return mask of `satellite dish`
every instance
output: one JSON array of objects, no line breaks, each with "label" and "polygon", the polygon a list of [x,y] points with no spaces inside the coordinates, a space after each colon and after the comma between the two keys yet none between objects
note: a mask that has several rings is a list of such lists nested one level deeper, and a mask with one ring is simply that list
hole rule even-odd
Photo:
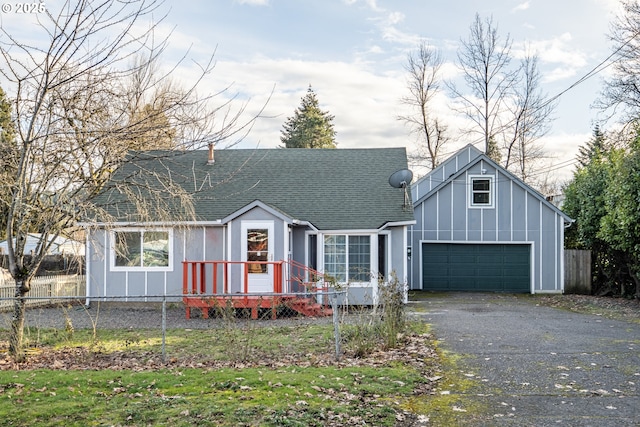
[{"label": "satellite dish", "polygon": [[409,197],[407,189],[408,185],[411,181],[413,177],[413,173],[407,169],[403,169],[395,172],[389,177],[389,184],[395,188],[399,188],[404,190],[404,197],[403,210],[407,209],[409,205]]},{"label": "satellite dish", "polygon": [[392,187],[397,188],[406,188],[413,178],[413,174],[410,170],[406,169],[402,169],[395,172],[391,175],[389,179],[389,183]]}]

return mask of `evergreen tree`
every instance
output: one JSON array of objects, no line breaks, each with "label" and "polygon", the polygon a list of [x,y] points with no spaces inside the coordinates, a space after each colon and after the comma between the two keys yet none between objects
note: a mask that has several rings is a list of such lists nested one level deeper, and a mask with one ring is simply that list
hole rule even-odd
[{"label": "evergreen tree", "polygon": [[614,250],[619,252],[628,273],[632,280],[628,283],[621,282],[619,291],[621,296],[640,298],[640,133],[637,129],[636,137],[630,142],[628,149],[614,149],[610,155],[610,177],[604,197],[605,214],[600,223],[600,228],[597,236],[608,244]]},{"label": "evergreen tree", "polygon": [[500,164],[502,159],[502,155],[499,147],[497,142],[494,137],[490,137],[490,138],[486,147],[486,155],[497,163]]},{"label": "evergreen tree", "polygon": [[585,167],[590,164],[591,160],[596,156],[608,152],[611,147],[607,138],[598,125],[595,125],[592,138],[583,146],[579,147],[579,151],[576,157],[580,167]]},{"label": "evergreen tree", "polygon": [[315,93],[309,85],[306,95],[302,98],[301,105],[294,113],[294,116],[288,117],[281,132],[281,140],[285,148],[336,148],[335,131],[332,123],[334,116],[325,111],[321,110]]}]

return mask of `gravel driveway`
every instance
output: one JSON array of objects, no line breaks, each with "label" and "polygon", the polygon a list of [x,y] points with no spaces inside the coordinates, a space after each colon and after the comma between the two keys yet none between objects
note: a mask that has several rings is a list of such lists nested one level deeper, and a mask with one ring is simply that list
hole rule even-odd
[{"label": "gravel driveway", "polygon": [[[470,294],[425,294],[423,300],[410,303],[414,315],[431,324],[441,348],[461,356],[458,366],[467,378],[471,378],[477,386],[469,390],[447,390],[452,394],[458,393],[461,425],[504,426],[588,426],[601,427],[640,426],[640,324],[614,320],[536,305],[536,297],[493,294]],[[483,413],[464,412],[466,402],[470,408],[479,403]]]}]

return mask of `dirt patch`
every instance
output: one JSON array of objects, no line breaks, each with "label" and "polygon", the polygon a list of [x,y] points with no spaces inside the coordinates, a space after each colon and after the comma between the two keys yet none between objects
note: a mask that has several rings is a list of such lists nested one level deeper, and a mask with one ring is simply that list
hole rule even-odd
[{"label": "dirt patch", "polygon": [[640,322],[640,300],[608,297],[602,297],[583,295],[547,295],[540,297],[540,303],[547,306],[566,309],[573,311],[599,315],[609,318],[636,322]]}]

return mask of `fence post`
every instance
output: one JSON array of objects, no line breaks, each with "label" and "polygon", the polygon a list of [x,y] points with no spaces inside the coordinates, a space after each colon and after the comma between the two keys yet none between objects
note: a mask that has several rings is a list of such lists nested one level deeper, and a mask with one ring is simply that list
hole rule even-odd
[{"label": "fence post", "polygon": [[331,302],[333,313],[334,334],[335,340],[335,351],[336,361],[339,361],[341,356],[340,342],[341,340],[340,335],[339,324],[338,319],[339,321],[338,314],[337,293],[334,291],[331,295]]},{"label": "fence post", "polygon": [[162,357],[163,363],[166,363],[166,296],[163,296],[162,303],[162,346],[161,344],[162,350]]}]

